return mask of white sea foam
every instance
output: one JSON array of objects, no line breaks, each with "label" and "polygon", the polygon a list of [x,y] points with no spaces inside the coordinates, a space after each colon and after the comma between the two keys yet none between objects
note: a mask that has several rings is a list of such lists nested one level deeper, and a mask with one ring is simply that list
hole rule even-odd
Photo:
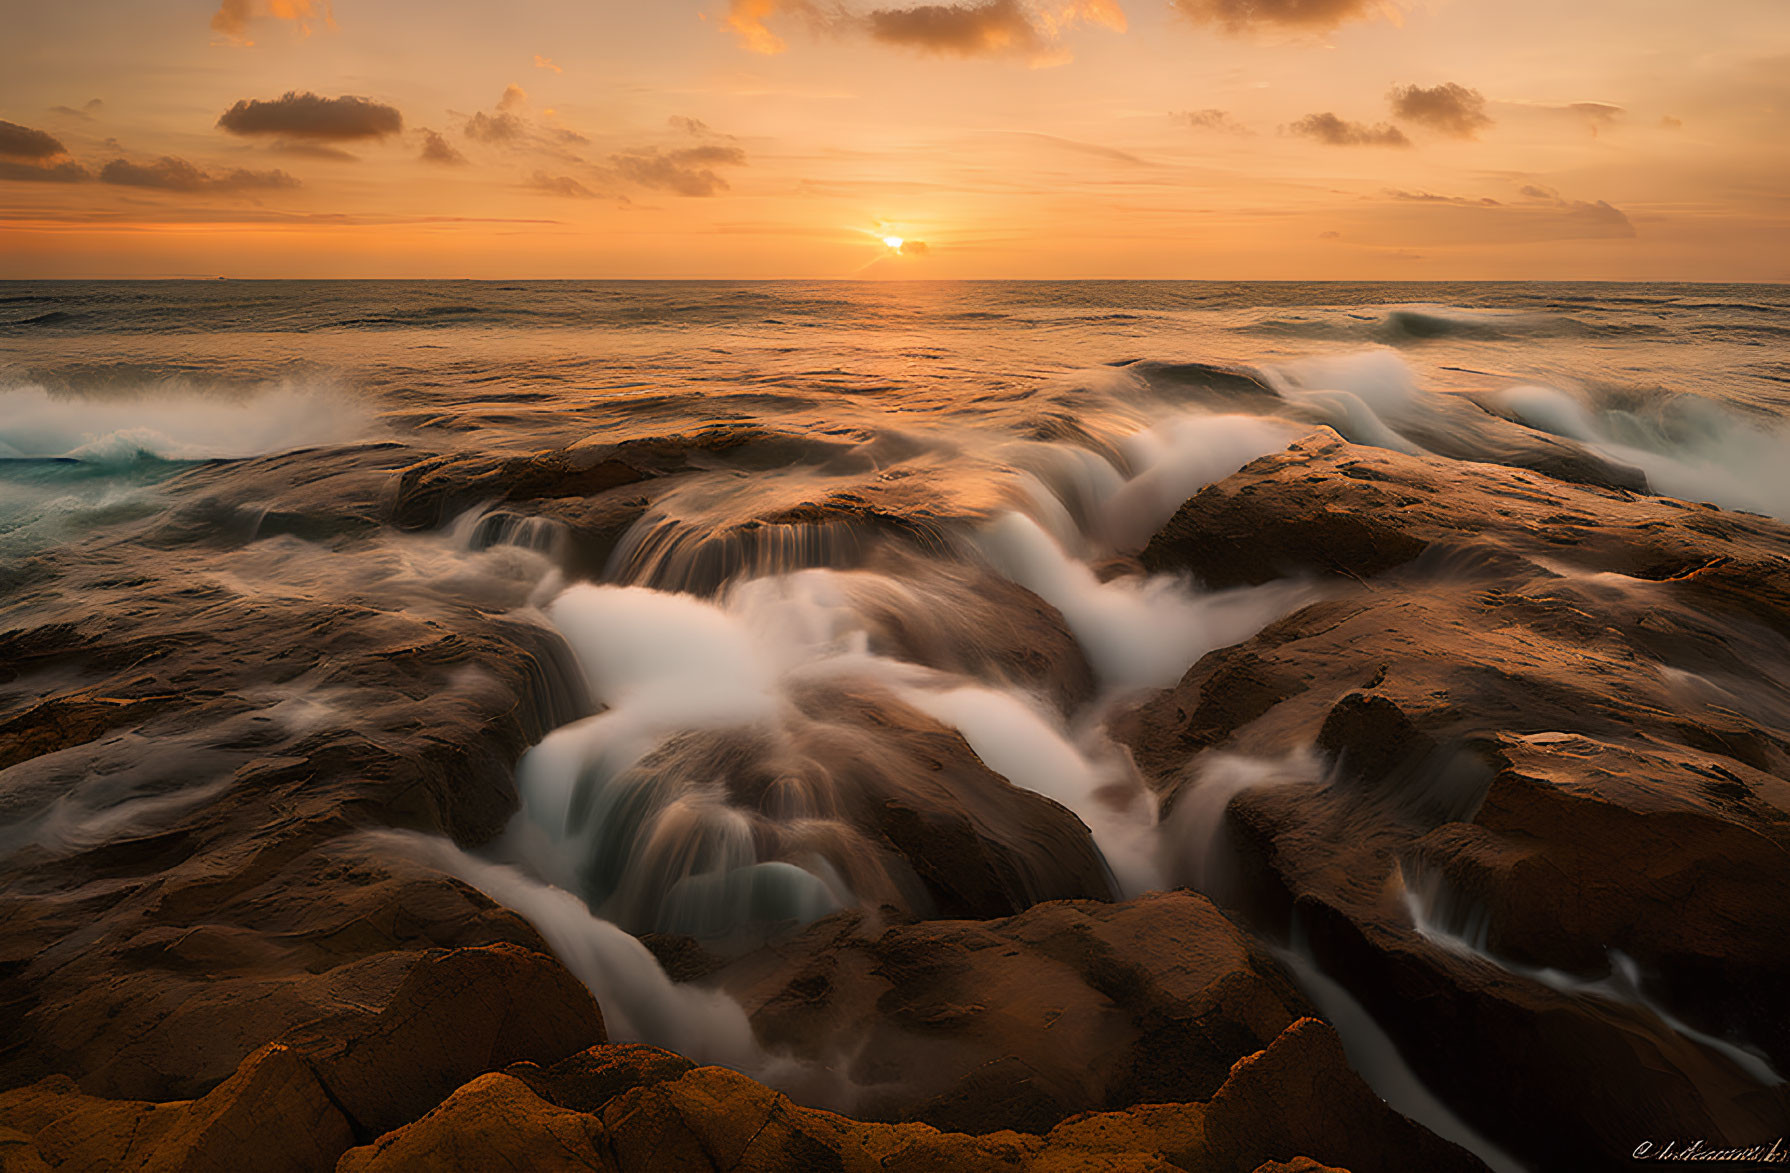
[{"label": "white sea foam", "polygon": [[539,931],[555,954],[592,992],[602,1009],[609,1036],[616,1041],[638,1041],[666,1047],[702,1063],[722,1064],[749,1072],[766,1069],[771,1061],[753,1037],[749,1022],[739,1004],[719,992],[671,982],[651,953],[632,935],[593,914],[580,897],[529,876],[519,868],[501,865],[470,855],[443,838],[405,831],[368,832],[363,839],[380,852],[414,858],[460,879],[522,915]]},{"label": "white sea foam", "polygon": [[63,395],[29,385],[0,389],[0,458],[69,459],[97,465],[124,465],[146,458],[176,461],[234,458],[365,438],[371,430],[371,413],[350,399],[330,391],[282,384],[249,396],[160,391],[138,396]]}]

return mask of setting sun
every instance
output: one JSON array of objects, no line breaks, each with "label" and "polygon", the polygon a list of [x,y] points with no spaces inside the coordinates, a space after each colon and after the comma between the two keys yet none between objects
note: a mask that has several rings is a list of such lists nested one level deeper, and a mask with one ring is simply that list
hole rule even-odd
[{"label": "setting sun", "polygon": [[898,252],[902,249],[904,242],[903,238],[899,236],[890,235],[882,237],[882,243],[890,249]]}]

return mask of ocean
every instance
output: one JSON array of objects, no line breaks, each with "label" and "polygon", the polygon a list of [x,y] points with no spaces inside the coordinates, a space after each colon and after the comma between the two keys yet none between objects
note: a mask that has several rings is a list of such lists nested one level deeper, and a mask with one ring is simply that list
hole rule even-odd
[{"label": "ocean", "polygon": [[[1407,934],[1440,975],[1468,956],[1537,991],[1689,1049],[1686,1103],[1726,1102],[1730,1085],[1780,1089],[1785,1038],[1703,987],[1681,952],[1613,937],[1676,914],[1572,922],[1572,948],[1497,928],[1518,897],[1460,895],[1504,865],[1482,860],[1433,901],[1415,878],[1442,828],[1471,825],[1491,779],[1522,773],[1488,738],[1560,736],[1642,717],[1596,715],[1535,684],[1524,716],[1498,690],[1524,677],[1502,627],[1390,627],[1347,645],[1351,676],[1303,675],[1275,639],[1352,598],[1408,599],[1404,620],[1469,581],[1474,617],[1605,575],[1535,631],[1567,648],[1550,672],[1617,678],[1601,659],[1609,592],[1745,564],[1772,590],[1779,522],[1790,521],[1790,286],[1104,282],[217,282],[0,282],[0,894],[19,918],[6,972],[35,1032],[8,1051],[21,1072],[130,1039],[73,1023],[96,973],[149,974],[122,960],[149,925],[230,924],[268,951],[217,954],[201,985],[324,971],[397,946],[370,930],[302,929],[279,888],[354,903],[384,889],[346,863],[292,877],[313,854],[456,877],[521,915],[600,1001],[611,1031],[751,1073],[805,1100],[879,1119],[931,1119],[933,1050],[871,1062],[846,1018],[773,1031],[761,993],[782,942],[830,916],[993,921],[1050,900],[1133,900],[1177,886],[1205,892],[1288,966],[1383,1097],[1499,1168],[1550,1160],[1518,1101],[1487,1107],[1422,1049],[1441,1021],[1375,1002],[1376,972],[1300,928],[1316,901]],[[1682,705],[1679,742],[1767,774],[1782,767],[1790,705],[1775,677],[1790,648],[1759,604],[1732,628],[1697,628],[1704,604],[1676,600],[1677,641],[1636,644],[1652,680]],[[1375,744],[1426,748],[1385,775],[1408,792],[1310,826],[1257,860],[1226,821],[1236,796],[1309,787],[1308,813],[1341,801],[1359,726]],[[1297,529],[1200,530],[1200,507],[1302,488],[1261,471],[1303,452],[1365,485],[1402,484],[1373,519],[1318,500]],[[1408,697],[1391,726],[1348,697],[1396,688],[1401,655],[1456,639],[1462,680],[1425,679],[1428,698],[1492,698],[1434,731]],[[1726,552],[1671,571],[1607,550],[1707,502]],[[1358,911],[1323,886],[1341,863],[1285,864],[1282,852],[1339,850],[1374,845],[1362,891],[1400,890],[1414,912]],[[1417,558],[1380,529],[1469,499],[1509,497]],[[200,1071],[107,1072],[108,1095],[197,1094],[240,1059],[233,1052]],[[1483,1061],[1518,1081],[1580,1078],[1481,1041]],[[232,1036],[258,1040],[303,1014],[261,1010]],[[1275,717],[1330,688],[1318,716]]]}]

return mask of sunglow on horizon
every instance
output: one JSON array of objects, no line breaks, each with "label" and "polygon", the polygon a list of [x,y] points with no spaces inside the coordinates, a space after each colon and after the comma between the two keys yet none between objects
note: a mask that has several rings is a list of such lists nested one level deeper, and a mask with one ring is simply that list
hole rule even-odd
[{"label": "sunglow on horizon", "polygon": [[[839,20],[807,20],[795,0],[735,0],[726,20],[699,22],[697,0],[642,6],[611,0],[539,0],[500,28],[435,17],[417,0],[211,0],[171,11],[121,0],[38,6],[12,37],[8,95],[0,99],[0,277],[125,277],[208,271],[242,277],[835,277],[876,261],[923,261],[934,278],[1225,278],[1249,280],[1787,280],[1790,227],[1775,196],[1790,178],[1790,156],[1760,147],[1783,138],[1790,78],[1772,47],[1790,42],[1790,7],[1779,0],[1712,0],[1702,8],[1612,0],[1386,0],[899,4],[834,0]],[[1659,71],[1663,46],[1682,54],[1682,69]],[[411,51],[369,71],[395,43]]]}]

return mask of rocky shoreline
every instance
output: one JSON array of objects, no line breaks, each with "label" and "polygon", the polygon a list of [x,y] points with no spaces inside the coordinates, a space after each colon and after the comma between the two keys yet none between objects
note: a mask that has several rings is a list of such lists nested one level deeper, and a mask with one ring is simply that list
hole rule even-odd
[{"label": "rocky shoreline", "polygon": [[[878,899],[753,946],[717,951],[687,937],[641,932],[669,978],[737,1001],[759,1046],[785,1065],[754,1077],[606,1035],[603,1008],[531,923],[437,866],[369,846],[368,832],[399,828],[475,849],[498,836],[518,807],[516,759],[592,703],[560,637],[522,614],[536,583],[492,522],[476,579],[420,570],[405,533],[435,533],[471,503],[552,523],[559,574],[597,577],[654,502],[691,475],[854,457],[766,430],[741,427],[535,453],[443,456],[388,443],[213,463],[182,474],[179,506],[0,570],[10,610],[0,637],[0,801],[12,809],[0,845],[0,1169],[782,1169],[1471,1170],[1482,1160],[1382,1102],[1286,957],[1301,957],[1367,1011],[1420,1081],[1501,1157],[1541,1169],[1623,1168],[1638,1142],[1681,1137],[1732,1148],[1772,1140],[1790,1126],[1790,1018],[1782,1010],[1790,941],[1790,526],[1641,492],[1632,475],[1554,440],[1492,465],[1350,445],[1325,427],[1199,491],[1115,575],[1171,572],[1219,589],[1297,577],[1319,585],[1313,600],[1113,714],[1109,725],[1158,805],[1169,891],[1124,899],[1075,813],[990,771],[957,731],[885,694],[823,697],[831,727],[874,731],[885,749],[839,814],[890,880]],[[798,526],[816,559],[894,560],[993,508],[986,486],[924,484],[866,473],[861,483],[753,520],[672,567],[689,590],[719,584]],[[988,664],[1072,708],[1092,691],[1089,665],[1053,606],[1002,580],[962,598]],[[721,739],[692,738],[662,751],[728,774],[733,802],[764,805],[798,768]],[[910,630],[892,615],[877,636],[918,664],[954,654],[952,633]],[[323,572],[282,557],[289,542],[339,551]]]}]

